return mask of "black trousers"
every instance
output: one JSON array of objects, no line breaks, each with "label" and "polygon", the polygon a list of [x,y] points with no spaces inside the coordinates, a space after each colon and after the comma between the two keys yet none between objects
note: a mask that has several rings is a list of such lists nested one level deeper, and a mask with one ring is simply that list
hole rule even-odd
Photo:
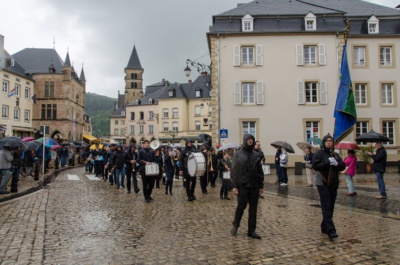
[{"label": "black trousers", "polygon": [[317,187],[320,197],[321,208],[323,217],[323,219],[321,223],[321,231],[329,234],[336,233],[336,229],[334,224],[333,221],[333,217],[334,207],[337,195],[337,188],[335,187],[330,187],[323,185],[318,185]]},{"label": "black trousers", "polygon": [[126,167],[126,171],[127,187],[127,191],[130,192],[131,190],[131,182],[133,182],[133,186],[135,193],[138,189],[137,180],[137,175],[136,177],[137,172],[136,171],[132,171],[132,168]]},{"label": "black trousers", "polygon": [[256,228],[257,210],[259,195],[259,188],[238,188],[238,204],[236,210],[233,224],[235,227],[239,227],[244,211],[248,203],[249,205],[248,230],[248,234],[255,232]]},{"label": "black trousers", "polygon": [[194,195],[197,179],[196,177],[191,177],[186,169],[183,170],[183,175],[185,183],[186,191],[188,199],[194,197]]},{"label": "black trousers", "polygon": [[99,161],[94,161],[95,165],[94,163],[94,171],[96,172],[94,172],[96,176],[100,176],[101,174],[101,163],[103,162]]},{"label": "black trousers", "polygon": [[[200,184],[202,192],[207,192],[208,178],[207,173],[206,171],[204,175],[200,177]],[[208,174],[210,174],[209,172]]]},{"label": "black trousers", "polygon": [[144,198],[147,199],[149,199],[151,196],[152,191],[154,187],[155,181],[155,176],[147,176],[145,175],[145,171],[140,171],[141,175],[141,177],[142,181]]}]

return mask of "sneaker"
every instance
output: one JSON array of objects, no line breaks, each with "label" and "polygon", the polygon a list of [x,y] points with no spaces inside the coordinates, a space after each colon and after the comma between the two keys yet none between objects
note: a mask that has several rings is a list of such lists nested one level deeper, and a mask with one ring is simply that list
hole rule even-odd
[{"label": "sneaker", "polygon": [[289,184],[285,183],[281,183],[280,186],[287,186]]},{"label": "sneaker", "polygon": [[379,199],[385,199],[388,197],[386,196],[377,196],[374,198]]}]

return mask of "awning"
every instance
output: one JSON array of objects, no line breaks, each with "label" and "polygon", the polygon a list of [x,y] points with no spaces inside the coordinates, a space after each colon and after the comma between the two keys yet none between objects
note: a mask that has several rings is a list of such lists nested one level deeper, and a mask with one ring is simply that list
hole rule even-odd
[{"label": "awning", "polygon": [[84,138],[90,141],[96,141],[97,139],[97,138],[91,135],[85,134],[83,134],[83,138]]},{"label": "awning", "polygon": [[16,126],[12,126],[12,129],[15,131],[20,131],[29,132],[33,132],[33,129],[32,128],[24,127]]}]

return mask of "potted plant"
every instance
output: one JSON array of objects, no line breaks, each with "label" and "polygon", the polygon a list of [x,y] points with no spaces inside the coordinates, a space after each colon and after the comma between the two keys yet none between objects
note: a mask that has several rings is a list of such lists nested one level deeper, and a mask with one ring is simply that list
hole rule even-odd
[{"label": "potted plant", "polygon": [[369,152],[373,152],[374,150],[373,146],[371,145],[368,145],[364,146],[360,146],[360,150],[356,150],[356,154],[359,160],[365,163],[365,172],[367,173],[371,173],[372,171],[372,166],[371,159],[368,153]]}]

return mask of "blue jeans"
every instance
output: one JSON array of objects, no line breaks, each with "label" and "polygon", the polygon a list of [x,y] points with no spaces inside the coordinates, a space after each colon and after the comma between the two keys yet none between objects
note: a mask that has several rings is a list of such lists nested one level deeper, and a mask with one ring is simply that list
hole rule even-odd
[{"label": "blue jeans", "polygon": [[345,177],[346,175],[346,180],[349,192],[350,193],[354,193],[355,191],[354,183],[353,180],[352,176],[346,174]]},{"label": "blue jeans", "polygon": [[[120,169],[117,168],[115,171],[115,183],[117,186],[118,189],[120,187],[120,185],[124,185],[125,173],[125,167],[123,167]],[[119,175],[121,175],[121,183],[119,180]]]},{"label": "blue jeans", "polygon": [[382,172],[375,172],[377,180],[378,186],[380,193],[381,196],[387,196],[386,193],[385,183],[383,177],[384,177],[384,173]]},{"label": "blue jeans", "polygon": [[1,169],[0,172],[0,192],[6,192],[8,182],[11,176],[11,172],[12,173],[10,169]]},{"label": "blue jeans", "polygon": [[288,183],[287,168],[285,167],[280,167],[281,178],[280,181],[282,183],[286,183],[286,184]]}]

